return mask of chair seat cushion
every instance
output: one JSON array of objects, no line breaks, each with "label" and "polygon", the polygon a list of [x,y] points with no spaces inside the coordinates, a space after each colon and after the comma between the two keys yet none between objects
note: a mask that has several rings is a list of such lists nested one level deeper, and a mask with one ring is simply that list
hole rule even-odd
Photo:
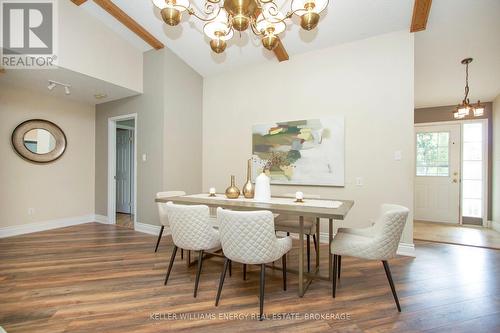
[{"label": "chair seat cushion", "polygon": [[[299,233],[300,231],[299,218],[296,216],[291,216],[279,215],[275,220],[275,231],[281,231],[293,233]],[[311,218],[304,218],[304,233],[310,235],[315,234],[316,230],[316,223],[315,219]]]}]

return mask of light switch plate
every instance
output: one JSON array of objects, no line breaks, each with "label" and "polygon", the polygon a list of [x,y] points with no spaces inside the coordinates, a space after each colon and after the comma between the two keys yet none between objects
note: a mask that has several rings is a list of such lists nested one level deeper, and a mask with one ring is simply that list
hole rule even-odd
[{"label": "light switch plate", "polygon": [[395,151],[394,156],[394,160],[399,161],[402,159],[402,152],[400,151]]},{"label": "light switch plate", "polygon": [[357,177],[356,180],[356,186],[363,186],[363,178],[361,177]]}]

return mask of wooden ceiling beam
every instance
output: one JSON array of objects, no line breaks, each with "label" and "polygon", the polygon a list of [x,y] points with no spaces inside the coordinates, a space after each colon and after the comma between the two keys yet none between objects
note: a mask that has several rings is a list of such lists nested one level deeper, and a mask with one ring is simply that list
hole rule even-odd
[{"label": "wooden ceiling beam", "polygon": [[432,3],[432,0],[415,0],[414,5],[411,25],[410,32],[416,32],[425,30],[427,23]]},{"label": "wooden ceiling beam", "polygon": [[120,8],[110,0],[93,0],[94,2],[106,11],[147,43],[157,50],[164,48],[164,44],[157,39],[136,21],[128,15]]},{"label": "wooden ceiling beam", "polygon": [[273,50],[279,62],[285,61],[289,60],[289,56],[280,39],[278,44],[274,50]]},{"label": "wooden ceiling beam", "polygon": [[86,2],[88,0],[71,0],[75,5],[79,6]]}]

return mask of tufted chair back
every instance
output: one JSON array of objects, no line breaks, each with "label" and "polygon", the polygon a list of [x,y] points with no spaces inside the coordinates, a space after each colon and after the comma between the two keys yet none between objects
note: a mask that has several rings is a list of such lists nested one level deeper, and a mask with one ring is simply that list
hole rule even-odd
[{"label": "tufted chair back", "polygon": [[209,210],[208,206],[200,205],[177,205],[169,201],[166,205],[166,210],[173,241],[175,245],[182,249],[196,251],[213,249],[220,246],[219,233],[213,228],[209,219]]},{"label": "tufted chair back", "polygon": [[222,247],[226,257],[236,262],[247,264],[260,264],[273,262],[278,259],[291,248],[291,241],[290,237],[277,239],[275,235],[274,222],[274,215],[269,211],[252,211],[246,212],[225,210],[218,207],[217,214]]},{"label": "tufted chair back", "polygon": [[374,226],[374,230],[373,240],[375,244],[379,244],[377,248],[381,249],[380,257],[383,259],[395,257],[402,233],[408,217],[409,212],[408,208],[402,206],[389,204],[383,204],[381,207],[381,213]]},{"label": "tufted chair back", "polygon": [[[157,204],[160,221],[161,225],[165,226],[169,226],[167,217],[166,208],[166,203],[158,202]],[[186,193],[182,191],[167,191],[163,192],[159,192],[156,194],[156,198],[169,198],[178,196],[182,196],[186,195]]]}]

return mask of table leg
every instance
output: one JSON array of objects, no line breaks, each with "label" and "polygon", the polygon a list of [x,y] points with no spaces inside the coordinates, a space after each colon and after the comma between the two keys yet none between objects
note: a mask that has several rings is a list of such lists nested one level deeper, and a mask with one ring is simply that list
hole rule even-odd
[{"label": "table leg", "polygon": [[319,218],[316,218],[316,268],[319,269],[320,263],[320,222]]},{"label": "table leg", "polygon": [[299,272],[298,276],[299,280],[299,288],[298,293],[299,297],[303,297],[304,295],[304,217],[300,215],[299,220]]},{"label": "table leg", "polygon": [[330,248],[333,237],[333,219],[330,218],[329,221],[329,235],[328,239],[329,239],[328,243],[329,261],[329,273],[328,271],[329,280],[332,280],[332,256]]}]

